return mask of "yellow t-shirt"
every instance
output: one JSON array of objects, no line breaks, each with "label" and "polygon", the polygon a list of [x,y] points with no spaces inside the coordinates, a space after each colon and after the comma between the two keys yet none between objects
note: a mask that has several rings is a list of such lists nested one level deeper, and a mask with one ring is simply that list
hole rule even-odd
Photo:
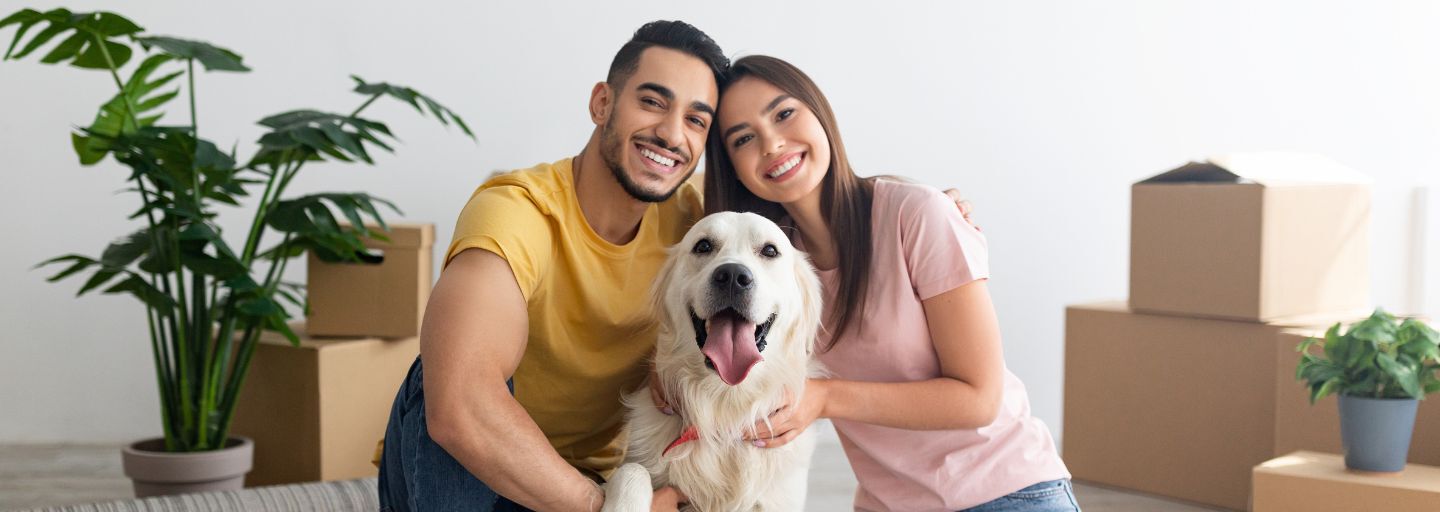
[{"label": "yellow t-shirt", "polygon": [[648,306],[650,287],[666,256],[665,249],[678,242],[703,212],[701,195],[694,183],[686,183],[667,201],[649,205],[635,238],[625,245],[613,245],[594,232],[582,214],[574,189],[571,158],[494,177],[478,188],[460,214],[445,262],[466,249],[476,248],[493,252],[507,261],[526,300],[529,314],[529,337],[525,353],[513,377],[515,397],[544,432],[555,450],[577,469],[605,476],[622,462],[625,445],[620,433],[624,415],[619,396],[641,385],[646,375],[645,361],[653,351],[657,327]]}]

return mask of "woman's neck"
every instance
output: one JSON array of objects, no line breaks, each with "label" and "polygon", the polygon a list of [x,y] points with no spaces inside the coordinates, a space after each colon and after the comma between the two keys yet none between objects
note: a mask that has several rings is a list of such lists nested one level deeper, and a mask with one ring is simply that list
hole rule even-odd
[{"label": "woman's neck", "polygon": [[800,232],[800,235],[813,265],[819,270],[830,270],[838,267],[838,250],[821,207],[818,187],[815,192],[795,202],[782,204]]}]

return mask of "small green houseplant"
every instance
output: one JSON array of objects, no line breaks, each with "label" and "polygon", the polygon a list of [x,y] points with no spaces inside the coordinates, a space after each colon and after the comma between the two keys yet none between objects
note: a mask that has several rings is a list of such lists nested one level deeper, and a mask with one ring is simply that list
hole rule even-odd
[{"label": "small green houseplant", "polygon": [[[1307,381],[1311,403],[1333,394],[1339,395],[1342,437],[1347,466],[1353,469],[1382,472],[1400,471],[1405,465],[1418,402],[1427,394],[1440,390],[1440,335],[1422,321],[1412,318],[1399,318],[1378,309],[1368,318],[1342,331],[1340,322],[1331,326],[1322,338],[1308,338],[1296,348],[1302,353],[1296,372],[1297,379]],[[1317,346],[1323,349],[1318,354],[1311,348]]]},{"label": "small green houseplant", "polygon": [[[128,170],[129,189],[141,201],[130,218],[141,226],[107,246],[98,257],[74,254],[54,258],[40,265],[64,265],[49,281],[87,274],[79,293],[131,294],[144,305],[160,398],[164,438],[153,447],[166,452],[208,452],[234,445],[228,434],[240,389],[262,330],[273,330],[298,343],[287,324],[289,307],[305,309],[302,286],[281,281],[288,260],[308,250],[329,261],[364,261],[363,238],[384,239],[385,222],[378,207],[399,211],[391,203],[363,192],[321,193],[287,198],[286,189],[303,167],[320,162],[367,162],[376,148],[390,152],[395,139],[386,125],[360,115],[373,101],[385,97],[401,100],[474,138],[464,121],[444,106],[410,88],[355,79],[354,91],[363,96],[348,114],[296,109],[259,120],[267,130],[247,160],[201,137],[194,82],[197,65],[208,71],[249,72],[240,54],[204,42],[147,34],[133,21],[115,13],[22,9],[0,20],[0,31],[17,27],[2,60],[20,60],[34,56],[41,62],[98,71],[116,86],[116,94],[101,105],[93,122],[69,134],[80,164],[92,166],[109,156]],[[230,245],[215,220],[223,208],[239,207],[248,196],[255,208],[242,245]],[[161,124],[163,108],[182,95],[188,106],[187,118],[174,124]],[[380,231],[364,228],[367,219],[382,227]],[[279,241],[263,246],[269,233]]]}]

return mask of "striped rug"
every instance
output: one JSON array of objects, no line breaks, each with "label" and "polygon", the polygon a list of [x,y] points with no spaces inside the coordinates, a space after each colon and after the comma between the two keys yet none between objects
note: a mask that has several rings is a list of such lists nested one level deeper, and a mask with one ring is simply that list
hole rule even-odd
[{"label": "striped rug", "polygon": [[249,488],[244,490],[156,497],[89,504],[34,509],[28,512],[186,512],[190,511],[239,512],[359,511],[372,512],[378,510],[377,486],[375,477],[362,479]]}]

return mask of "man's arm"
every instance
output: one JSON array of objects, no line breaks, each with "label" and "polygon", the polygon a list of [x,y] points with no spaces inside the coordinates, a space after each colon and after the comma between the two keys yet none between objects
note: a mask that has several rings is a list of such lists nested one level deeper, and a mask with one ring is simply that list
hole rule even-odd
[{"label": "man's arm", "polygon": [[527,343],[528,313],[525,300],[507,262],[492,252],[471,248],[455,256],[441,274],[428,303],[421,335],[426,414],[430,436],[459,462],[499,494],[532,510],[598,510],[604,498],[599,488],[559,456],[534,421],[508,391],[506,383],[519,364]]}]

